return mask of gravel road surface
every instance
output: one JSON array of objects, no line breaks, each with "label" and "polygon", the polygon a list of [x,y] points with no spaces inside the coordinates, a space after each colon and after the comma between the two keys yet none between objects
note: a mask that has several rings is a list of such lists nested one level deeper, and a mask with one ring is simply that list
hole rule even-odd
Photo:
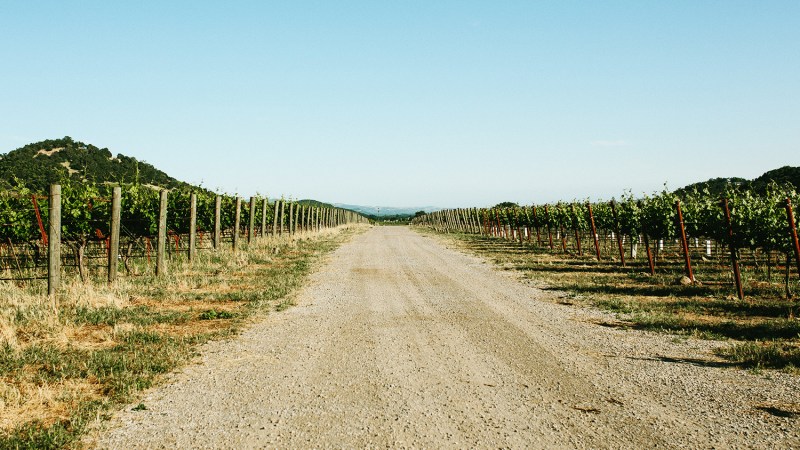
[{"label": "gravel road surface", "polygon": [[234,339],[205,344],[200,359],[142,398],[147,410],[123,409],[88,442],[101,448],[350,448],[375,447],[476,448],[800,448],[800,419],[786,412],[800,396],[800,382],[796,376],[773,372],[759,374],[731,368],[711,357],[711,348],[723,344],[597,325],[614,319],[599,311],[541,301],[558,293],[539,291],[476,257],[447,248],[442,242],[404,227],[376,227],[335,251],[300,294],[295,308],[270,316]]}]

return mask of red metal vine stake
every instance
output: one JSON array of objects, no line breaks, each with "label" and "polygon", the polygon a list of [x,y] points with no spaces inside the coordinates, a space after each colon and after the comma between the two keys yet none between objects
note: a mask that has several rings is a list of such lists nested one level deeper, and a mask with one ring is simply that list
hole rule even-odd
[{"label": "red metal vine stake", "polygon": [[44,246],[48,245],[48,237],[44,227],[40,212],[39,206],[35,195],[32,195],[31,197],[35,212],[43,243]]},{"label": "red metal vine stake", "polygon": [[800,275],[800,242],[798,241],[798,237],[797,230],[795,222],[790,198],[787,198],[785,206],[787,214],[789,230],[791,236],[795,258],[796,263],[798,271],[798,275]]},{"label": "red metal vine stake", "polygon": [[624,253],[622,242],[622,237],[620,232],[619,223],[616,207],[616,202],[612,200],[610,203],[612,210],[614,220],[615,230],[619,253],[621,264],[624,268],[626,264],[625,262]]},{"label": "red metal vine stake", "polygon": [[[655,276],[655,268],[653,256],[650,245],[649,237],[646,228],[643,222],[642,227],[642,233],[644,240],[649,267],[651,276]],[[642,201],[638,201],[638,206],[640,210],[643,209]]]},{"label": "red metal vine stake", "polygon": [[685,231],[684,218],[683,220],[682,212],[679,199],[675,204],[676,210],[683,251],[685,262],[686,274],[693,283],[695,280],[692,269],[687,239]]},{"label": "red metal vine stake", "polygon": [[581,240],[580,239],[579,232],[578,228],[579,228],[578,222],[577,215],[574,203],[571,206],[572,214],[573,212],[574,223],[573,223],[577,249],[578,255],[582,256]]},{"label": "red metal vine stake", "polygon": [[724,198],[721,203],[725,216],[727,228],[728,245],[731,256],[731,263],[734,276],[735,285],[737,290],[737,295],[740,300],[744,299],[743,289],[737,255],[737,249],[734,242],[731,216],[729,206],[728,199]]},{"label": "red metal vine stake", "polygon": [[548,205],[544,205],[545,210],[545,214],[547,217],[547,226],[549,242],[549,246],[552,251],[553,249],[553,242],[551,226],[550,221],[550,216],[549,212]]},{"label": "red metal vine stake", "polygon": [[597,260],[601,262],[601,257],[599,245],[599,241],[591,204],[587,202],[587,206],[589,214],[592,235],[596,252]]}]

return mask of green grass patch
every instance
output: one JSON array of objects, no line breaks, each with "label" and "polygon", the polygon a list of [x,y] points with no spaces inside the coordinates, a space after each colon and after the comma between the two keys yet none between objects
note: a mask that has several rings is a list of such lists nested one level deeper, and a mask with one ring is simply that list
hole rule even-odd
[{"label": "green grass patch", "polygon": [[[695,275],[702,283],[682,286],[678,281],[683,273],[683,259],[679,253],[665,252],[657,262],[655,275],[650,275],[643,249],[637,259],[626,258],[626,268],[619,265],[616,245],[604,247],[602,260],[598,262],[592,251],[580,257],[573,251],[563,253],[557,244],[554,249],[529,243],[512,242],[498,238],[459,233],[439,234],[426,230],[419,231],[438,236],[467,251],[489,259],[503,268],[517,271],[537,287],[566,294],[567,303],[561,295],[552,297],[552,301],[576,306],[592,306],[618,315],[626,328],[670,333],[678,336],[717,340],[735,339],[746,342],[730,350],[732,358],[747,367],[772,368],[797,367],[797,347],[800,343],[800,308],[795,301],[787,299],[779,270],[769,271],[763,261],[759,264],[741,261],[744,274],[746,301],[735,299],[728,259],[721,256],[709,259],[696,256]],[[800,291],[800,285],[793,276],[791,290]]]},{"label": "green grass patch", "polygon": [[800,366],[800,347],[795,343],[789,343],[782,341],[755,341],[751,342],[738,343],[730,346],[720,348],[716,350],[716,354],[745,368],[758,369],[766,368],[777,369],[782,369],[794,373],[798,373]]},{"label": "green grass patch", "polygon": [[[170,260],[166,276],[157,277],[149,275],[123,276],[116,286],[91,285],[74,287],[83,300],[71,302],[65,293],[56,313],[52,304],[32,295],[30,304],[20,302],[0,309],[3,321],[16,327],[16,335],[24,337],[15,342],[5,342],[0,348],[0,375],[9,386],[36,386],[56,390],[63,385],[73,383],[88,391],[80,398],[63,394],[62,410],[68,411],[55,418],[46,414],[21,418],[16,428],[0,431],[0,448],[59,448],[77,446],[88,425],[98,417],[107,417],[109,411],[135,399],[140,392],[159,382],[164,375],[191,360],[199,343],[236,334],[249,318],[293,305],[292,297],[324,255],[335,249],[358,231],[351,229],[335,234],[324,234],[306,239],[272,238],[251,244],[249,250],[202,252],[194,262]],[[52,338],[59,333],[70,336],[67,341]],[[116,298],[114,306],[107,305],[107,298]],[[152,271],[141,269],[137,273],[148,274]]]},{"label": "green grass patch", "polygon": [[197,317],[201,320],[207,320],[228,319],[236,318],[236,314],[231,312],[220,310],[211,309],[203,312]]}]

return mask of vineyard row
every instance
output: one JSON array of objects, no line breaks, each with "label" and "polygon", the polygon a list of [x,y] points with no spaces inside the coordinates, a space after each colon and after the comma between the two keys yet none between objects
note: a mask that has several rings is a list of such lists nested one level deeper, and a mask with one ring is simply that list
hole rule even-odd
[{"label": "vineyard row", "polygon": [[[108,196],[104,196],[98,187],[88,185],[52,185],[48,196],[37,195],[27,191],[0,193],[0,269],[7,274],[17,270],[18,277],[6,276],[4,280],[48,279],[48,295],[54,295],[59,288],[62,270],[67,266],[62,255],[63,248],[69,253],[82,279],[87,279],[87,260],[103,260],[108,281],[114,282],[121,261],[128,270],[128,261],[135,246],[142,249],[142,256],[150,260],[153,252],[156,275],[164,273],[167,254],[182,254],[191,261],[199,248],[219,249],[226,240],[235,252],[242,242],[265,236],[314,232],[351,223],[367,223],[368,219],[354,212],[337,208],[319,207],[282,200],[270,202],[267,198],[251,196],[248,204],[240,197],[223,196],[209,193],[159,190],[136,185],[109,188]],[[210,238],[202,245],[203,237],[209,234]]]},{"label": "vineyard row", "polygon": [[631,195],[623,196],[622,201],[548,204],[542,205],[444,210],[415,218],[411,223],[441,232],[457,232],[478,234],[548,247],[554,251],[557,245],[563,253],[567,253],[567,238],[572,235],[574,253],[581,257],[589,240],[597,260],[601,262],[601,239],[613,240],[614,258],[622,267],[626,267],[626,253],[623,247],[625,240],[631,245],[631,256],[635,257],[636,247],[643,244],[650,274],[655,276],[655,267],[665,242],[677,242],[685,277],[692,283],[696,282],[690,247],[704,243],[704,258],[711,256],[712,247],[725,251],[737,296],[744,299],[740,267],[741,251],[745,249],[771,254],[784,254],[786,263],[786,294],[790,296],[788,271],[792,260],[800,276],[800,250],[792,200],[797,203],[797,194],[793,189],[772,185],[764,195],[731,187],[723,198],[715,198],[706,192],[691,192],[683,202],[674,194],[666,192],[637,200]]}]

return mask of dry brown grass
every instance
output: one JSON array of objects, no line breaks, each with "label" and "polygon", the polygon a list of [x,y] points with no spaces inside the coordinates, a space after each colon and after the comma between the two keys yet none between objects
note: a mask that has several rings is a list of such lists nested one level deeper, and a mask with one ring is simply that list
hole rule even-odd
[{"label": "dry brown grass", "polygon": [[[57,422],[69,420],[77,406],[83,403],[101,398],[102,386],[93,379],[74,379],[64,380],[55,383],[41,384],[28,380],[14,380],[0,379],[0,430],[12,430],[32,420],[36,420],[44,427],[50,426]],[[37,368],[31,367],[32,372]]]},{"label": "dry brown grass", "polygon": [[[171,355],[163,364],[179,364],[190,356],[192,346],[210,337],[230,335],[258,316],[290,305],[292,296],[310,270],[311,264],[364,227],[344,227],[312,235],[258,239],[235,253],[230,250],[204,251],[191,263],[183,259],[169,261],[166,276],[122,276],[115,284],[84,283],[75,278],[67,278],[55,303],[42,294],[42,286],[30,285],[23,288],[0,282],[0,349],[15,368],[0,369],[0,447],[4,447],[3,434],[12,442],[36,442],[49,446],[51,436],[26,437],[26,428],[35,423],[36,430],[57,429],[55,435],[68,442],[81,430],[79,423],[90,417],[76,418],[76,412],[92,404],[108,404],[110,395],[120,401],[130,394],[120,394],[118,383],[131,383],[103,372],[102,364],[112,364],[118,352],[128,358],[148,358],[148,350]],[[91,364],[101,364],[102,377],[79,375],[93,372]],[[159,378],[160,369],[144,379],[147,385]],[[136,267],[133,273],[151,273],[151,269]],[[148,364],[128,359],[131,365]]]}]

